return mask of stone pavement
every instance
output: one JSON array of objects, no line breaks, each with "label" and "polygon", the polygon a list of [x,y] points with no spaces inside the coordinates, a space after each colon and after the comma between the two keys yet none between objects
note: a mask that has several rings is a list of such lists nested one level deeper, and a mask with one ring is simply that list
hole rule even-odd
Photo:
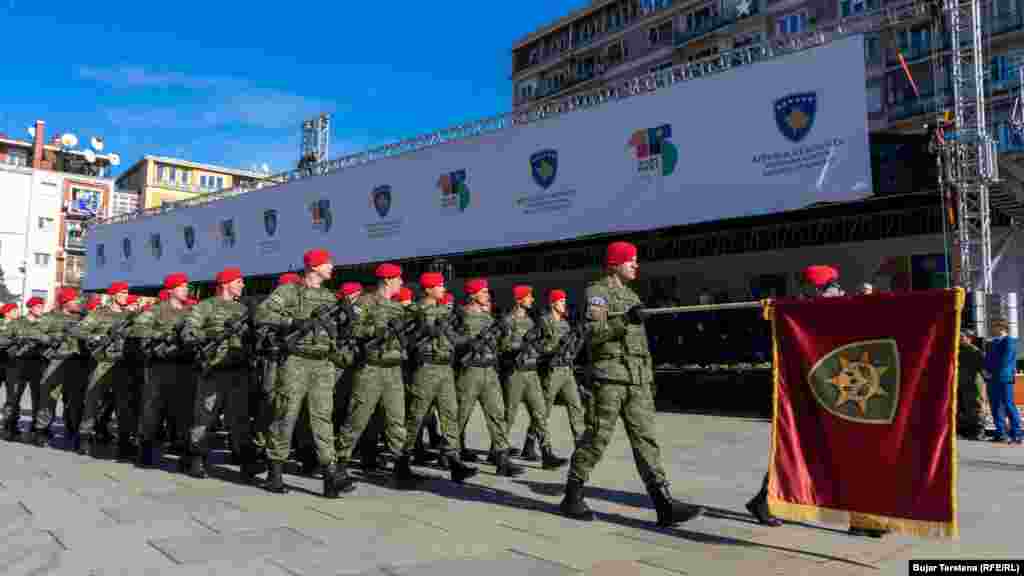
[{"label": "stone pavement", "polygon": [[[198,480],[174,473],[173,457],[165,457],[164,470],[139,470],[125,463],[92,460],[55,449],[0,441],[0,573],[15,575],[268,575],[315,576],[350,574],[402,576],[609,575],[617,576],[699,574],[907,574],[909,558],[1020,558],[1024,549],[1019,502],[1024,501],[1024,448],[973,442],[960,442],[960,515],[963,537],[954,543],[892,536],[879,540],[849,536],[844,528],[788,524],[774,529],[756,525],[742,505],[758,487],[767,461],[769,423],[757,419],[660,413],[658,423],[663,452],[675,495],[709,506],[709,515],[673,529],[657,529],[654,512],[635,472],[628,443],[621,425],[587,492],[588,502],[599,514],[599,521],[580,524],[557,515],[566,470],[545,471],[533,464],[525,476],[515,479],[495,478],[492,467],[481,463],[481,473],[462,488],[448,483],[440,470],[420,469],[438,478],[409,493],[392,490],[385,475],[371,475],[351,494],[335,502],[318,497],[321,481],[290,475],[285,478],[294,491],[282,497],[239,483],[236,467],[217,465],[212,478]],[[571,444],[564,408],[558,407],[551,422],[558,452],[568,454]],[[488,446],[479,410],[471,424],[470,443],[479,449]],[[528,418],[523,414],[512,437],[521,441]]]}]

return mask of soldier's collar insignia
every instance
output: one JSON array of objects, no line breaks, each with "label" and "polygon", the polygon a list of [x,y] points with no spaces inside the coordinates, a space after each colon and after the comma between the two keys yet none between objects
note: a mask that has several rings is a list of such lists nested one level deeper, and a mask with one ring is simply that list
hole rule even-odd
[{"label": "soldier's collar insignia", "polygon": [[599,296],[595,296],[589,299],[590,305],[597,306],[607,306],[607,300],[604,298]]}]

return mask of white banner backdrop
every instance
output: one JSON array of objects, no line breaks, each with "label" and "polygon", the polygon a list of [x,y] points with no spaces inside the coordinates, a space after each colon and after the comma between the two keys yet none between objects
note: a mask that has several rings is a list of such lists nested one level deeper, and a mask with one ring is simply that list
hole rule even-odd
[{"label": "white banner backdrop", "polygon": [[592,234],[641,230],[802,208],[814,202],[847,200],[867,196],[871,189],[866,103],[863,40],[858,34],[815,49],[675,85],[650,93],[463,141],[450,143],[316,177],[252,192],[202,206],[179,209],[125,223],[98,226],[89,232],[86,289],[98,289],[120,279],[134,285],[154,285],[167,273],[180,270],[195,280],[209,280],[224,266],[239,265],[247,275],[276,273],[301,267],[301,253],[312,247],[330,248],[338,265],[437,255],[566,239]]}]

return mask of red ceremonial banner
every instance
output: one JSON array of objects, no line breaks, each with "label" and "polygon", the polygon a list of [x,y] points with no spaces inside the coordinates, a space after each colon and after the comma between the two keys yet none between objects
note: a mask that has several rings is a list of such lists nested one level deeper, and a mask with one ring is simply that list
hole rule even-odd
[{"label": "red ceremonial banner", "polygon": [[846,515],[855,527],[883,529],[922,536],[957,537],[958,531],[956,508],[956,377],[960,319],[964,298],[962,289],[772,302],[765,311],[773,326],[775,400],[769,474],[769,508],[778,517],[798,521],[831,521]]}]

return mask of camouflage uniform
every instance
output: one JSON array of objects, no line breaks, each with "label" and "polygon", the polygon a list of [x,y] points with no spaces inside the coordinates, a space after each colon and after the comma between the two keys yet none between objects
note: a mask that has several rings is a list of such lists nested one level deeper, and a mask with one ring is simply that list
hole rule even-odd
[{"label": "camouflage uniform", "polygon": [[[77,430],[80,419],[79,398],[80,400],[86,368],[74,330],[80,319],[79,314],[69,314],[59,310],[55,310],[41,317],[38,328],[51,339],[50,357],[40,379],[39,392],[41,400],[58,399],[64,392],[66,408],[64,416],[65,428],[72,433]],[[40,432],[49,428],[55,415],[51,406],[48,405],[37,412],[35,420],[35,429]]]},{"label": "camouflage uniform", "polygon": [[[151,464],[154,457],[152,452],[159,428],[162,410],[166,408],[175,421],[175,440],[183,441],[183,427],[188,421],[195,388],[194,373],[190,354],[183,346],[179,336],[189,309],[176,309],[170,301],[163,301],[149,310],[140,313],[130,331],[130,335],[139,339],[140,345],[147,356],[146,365],[147,371],[140,397],[140,415],[139,438],[143,446],[142,463],[146,465]],[[165,354],[156,354],[153,345],[154,341],[166,341],[170,343]]]},{"label": "camouflage uniform", "polygon": [[[464,451],[466,447],[461,443],[466,427],[477,402],[482,406],[493,449],[498,453],[506,455],[509,447],[505,417],[505,408],[498,376],[496,371],[497,357],[496,350],[486,344],[480,353],[471,353],[463,358],[461,369],[456,384],[458,407],[458,429],[460,433],[460,449]],[[465,345],[489,328],[495,321],[490,313],[466,311],[463,315],[458,335],[466,342],[458,342],[459,347]]]},{"label": "camouflage uniform", "polygon": [[32,404],[33,426],[40,412],[49,410],[49,398],[40,396],[40,382],[46,363],[42,356],[43,344],[49,341],[49,336],[42,331],[41,318],[26,315],[11,322],[11,335],[25,343],[31,343],[26,352],[13,358],[14,371],[8,370],[8,382],[14,393],[8,397],[6,410],[14,419],[12,423],[16,426],[20,410],[20,399],[28,387]]},{"label": "camouflage uniform", "polygon": [[375,349],[366,351],[365,363],[356,369],[353,376],[353,383],[347,415],[338,437],[338,460],[342,467],[348,463],[357,440],[361,437],[378,405],[383,404],[385,415],[385,435],[387,443],[393,454],[401,454],[406,439],[404,383],[402,377],[402,364],[406,356],[403,344],[394,334],[390,334],[388,324],[406,318],[407,310],[399,304],[376,294],[363,294],[355,304],[359,314],[354,327],[354,337],[364,340],[383,337],[383,343]]},{"label": "camouflage uniform", "polygon": [[417,365],[412,375],[409,391],[409,408],[405,427],[407,434],[403,453],[409,454],[415,450],[420,428],[431,406],[436,402],[438,410],[441,432],[445,441],[442,452],[450,458],[457,458],[458,442],[458,416],[454,372],[452,368],[454,345],[449,336],[441,332],[440,324],[450,312],[446,307],[433,304],[422,303],[417,306],[423,315],[428,337],[422,338],[414,351]]},{"label": "camouflage uniform", "polygon": [[[90,440],[96,436],[97,421],[108,391],[112,389],[115,397],[119,432],[119,443],[123,450],[129,445],[130,437],[136,433],[138,428],[138,396],[140,389],[135,377],[137,367],[125,359],[123,340],[120,345],[113,344],[102,351],[94,351],[93,360],[84,389],[80,395],[81,407],[80,424],[78,430],[79,435]],[[78,325],[78,335],[88,343],[95,344],[106,338],[110,331],[133,313],[113,311],[109,308],[98,308],[86,316]]]},{"label": "camouflage uniform", "polygon": [[528,338],[533,338],[540,330],[530,316],[524,312],[521,316],[511,312],[502,321],[508,326],[499,342],[499,350],[507,360],[508,372],[505,379],[504,394],[506,429],[506,436],[510,436],[521,402],[525,401],[531,422],[531,426],[535,431],[542,447],[547,446],[547,411],[545,397],[541,390],[540,381],[537,370],[539,356],[538,351],[526,346]]},{"label": "camouflage uniform", "polygon": [[[335,461],[334,437],[331,421],[333,406],[336,371],[331,359],[337,352],[333,336],[322,327],[318,326],[296,342],[293,350],[287,351],[284,360],[278,367],[270,392],[270,403],[273,419],[267,439],[267,454],[272,463],[283,463],[288,459],[293,434],[303,400],[308,400],[310,423],[319,460],[322,465],[330,465]],[[332,292],[323,288],[311,288],[297,284],[287,284],[279,287],[258,306],[255,315],[255,323],[276,326],[286,332],[293,322],[308,320],[316,309],[333,304],[337,300]]]},{"label": "camouflage uniform", "polygon": [[[218,347],[197,376],[195,398],[189,442],[189,450],[192,455],[206,457],[210,449],[208,429],[221,409],[225,409],[226,423],[230,427],[232,451],[239,456],[250,451],[249,419],[248,374],[246,352],[243,342],[244,332],[236,332]],[[239,302],[218,297],[210,297],[189,308],[181,338],[192,346],[201,345],[206,341],[223,337],[227,324],[237,319],[247,312],[245,306]]]},{"label": "camouflage uniform", "polygon": [[[574,372],[573,359],[560,357],[564,343],[571,329],[569,322],[564,319],[556,319],[553,314],[547,313],[541,319],[543,339],[540,347],[544,356],[550,359],[542,375],[542,387],[544,391],[549,419],[557,396],[561,395],[567,409],[570,427],[574,440],[577,445],[585,429],[584,412],[579,391]],[[536,438],[536,432],[532,425],[527,436]]]},{"label": "camouflage uniform", "polygon": [[13,409],[9,404],[18,393],[16,382],[16,372],[14,359],[10,357],[7,350],[12,343],[14,321],[6,318],[0,318],[0,372],[0,376],[3,380],[6,394],[0,419],[5,429],[9,429],[11,424],[16,424],[17,419],[11,416],[17,413],[16,402]]}]

